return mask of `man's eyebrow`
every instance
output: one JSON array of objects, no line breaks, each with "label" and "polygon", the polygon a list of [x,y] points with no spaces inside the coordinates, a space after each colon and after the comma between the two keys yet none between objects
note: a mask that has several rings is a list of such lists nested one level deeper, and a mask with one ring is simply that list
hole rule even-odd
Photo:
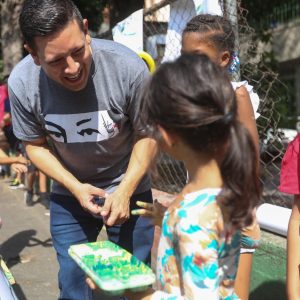
[{"label": "man's eyebrow", "polygon": [[[48,64],[54,63],[64,58],[64,57],[63,53],[62,55],[55,56],[48,60],[46,58],[45,62]],[[83,46],[77,47],[74,49],[73,49],[71,53],[73,54],[82,50],[86,47],[85,46],[84,44]]]},{"label": "man's eyebrow", "polygon": [[83,124],[83,123],[87,123],[87,122],[91,121],[92,118],[88,118],[90,119],[84,119],[80,121],[77,122],[76,125],[79,126]]},{"label": "man's eyebrow", "polygon": [[49,60],[45,59],[45,63],[49,64],[54,63],[62,59],[64,57],[60,55],[59,56],[53,57],[50,59]]}]

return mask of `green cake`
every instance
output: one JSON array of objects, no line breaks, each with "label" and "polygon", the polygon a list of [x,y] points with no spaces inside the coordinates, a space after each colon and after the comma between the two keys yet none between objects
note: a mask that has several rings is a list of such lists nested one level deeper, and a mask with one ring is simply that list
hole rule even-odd
[{"label": "green cake", "polygon": [[127,289],[139,291],[145,289],[155,281],[155,276],[151,268],[149,267],[127,251],[119,246],[109,241],[99,241],[99,242],[80,244],[71,246],[68,251],[69,254],[94,282],[104,291],[115,295],[123,293]]}]

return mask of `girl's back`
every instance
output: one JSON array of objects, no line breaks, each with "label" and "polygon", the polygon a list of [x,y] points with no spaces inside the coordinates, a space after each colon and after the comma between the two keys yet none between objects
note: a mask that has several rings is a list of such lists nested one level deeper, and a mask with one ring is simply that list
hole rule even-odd
[{"label": "girl's back", "polygon": [[216,196],[220,193],[221,189],[217,188],[209,188],[186,194],[182,200],[178,200],[170,207],[166,213],[163,221],[161,238],[159,243],[157,267],[158,289],[171,294],[178,294],[185,295],[185,299],[224,299],[233,294],[234,279],[236,274],[240,247],[240,232],[230,224],[225,224],[221,209],[217,202]]}]

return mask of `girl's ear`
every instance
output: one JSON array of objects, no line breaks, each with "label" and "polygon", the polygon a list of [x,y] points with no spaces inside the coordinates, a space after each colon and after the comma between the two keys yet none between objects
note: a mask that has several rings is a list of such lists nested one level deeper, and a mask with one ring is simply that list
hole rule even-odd
[{"label": "girl's ear", "polygon": [[171,148],[175,143],[176,141],[176,135],[172,132],[168,130],[167,130],[162,127],[158,125],[158,130],[159,130],[162,137],[163,141],[165,145]]},{"label": "girl's ear", "polygon": [[221,53],[220,60],[220,64],[218,64],[222,67],[227,67],[230,61],[231,56],[229,51],[224,51]]}]

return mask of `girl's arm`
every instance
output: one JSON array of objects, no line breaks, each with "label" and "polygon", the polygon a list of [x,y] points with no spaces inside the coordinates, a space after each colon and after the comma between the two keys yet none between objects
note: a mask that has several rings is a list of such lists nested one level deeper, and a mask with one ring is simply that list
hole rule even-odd
[{"label": "girl's arm", "polygon": [[249,131],[257,150],[257,153],[259,153],[259,137],[255,119],[255,117],[252,105],[249,94],[247,90],[244,86],[242,86],[236,89],[237,108],[238,110],[238,118],[239,120]]},{"label": "girl's arm", "polygon": [[167,209],[167,207],[158,202],[157,199],[154,199],[154,203],[152,204],[140,201],[136,201],[137,206],[141,207],[141,209],[136,209],[131,211],[132,216],[133,215],[137,215],[149,218],[151,218],[153,224],[158,226],[161,227],[164,214]]},{"label": "girl's arm", "polygon": [[300,267],[300,210],[300,195],[296,195],[294,198],[294,201],[288,227],[287,246],[287,292],[289,300],[296,300],[300,299],[300,277],[299,273]]},{"label": "girl's arm", "polygon": [[0,150],[0,164],[12,164],[17,163],[25,165],[26,165],[30,162],[24,157],[22,156],[11,157],[6,154],[1,148]]}]

